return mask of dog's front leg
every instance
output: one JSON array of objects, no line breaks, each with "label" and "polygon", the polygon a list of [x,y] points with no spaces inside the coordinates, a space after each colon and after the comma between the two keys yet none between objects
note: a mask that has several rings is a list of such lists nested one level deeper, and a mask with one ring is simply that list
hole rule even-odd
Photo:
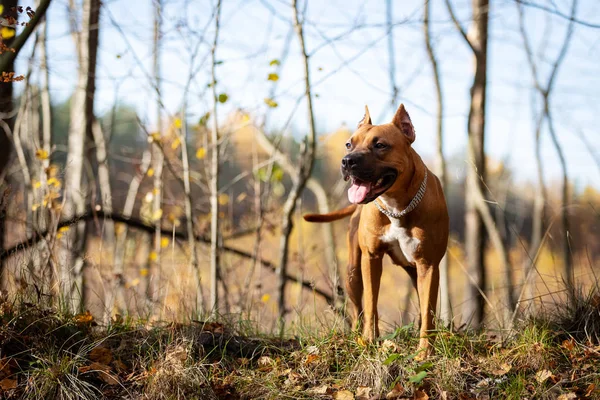
[{"label": "dog's front leg", "polygon": [[364,317],[363,336],[366,340],[371,341],[379,336],[378,319],[377,305],[382,271],[382,256],[378,254],[371,254],[367,251],[363,251],[361,259],[361,269],[364,292],[363,296],[364,302],[363,306]]},{"label": "dog's front leg", "polygon": [[434,326],[434,319],[436,311],[439,282],[439,269],[437,265],[429,265],[425,263],[417,263],[417,284],[419,297],[421,322],[419,350],[420,350],[419,358],[423,358],[429,355],[430,351],[430,340],[428,336],[433,334]]}]

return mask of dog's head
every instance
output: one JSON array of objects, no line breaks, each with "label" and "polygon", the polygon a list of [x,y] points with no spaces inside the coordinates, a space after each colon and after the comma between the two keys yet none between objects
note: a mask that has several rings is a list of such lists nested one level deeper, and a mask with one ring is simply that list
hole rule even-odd
[{"label": "dog's head", "polygon": [[363,119],[359,123],[358,128],[346,143],[347,154],[341,161],[341,172],[345,181],[351,180],[351,186],[348,191],[348,197],[351,203],[364,204],[372,201],[385,192],[398,190],[401,184],[399,179],[409,162],[410,148],[415,139],[415,131],[410,118],[402,103],[389,124],[373,125],[367,106]]}]

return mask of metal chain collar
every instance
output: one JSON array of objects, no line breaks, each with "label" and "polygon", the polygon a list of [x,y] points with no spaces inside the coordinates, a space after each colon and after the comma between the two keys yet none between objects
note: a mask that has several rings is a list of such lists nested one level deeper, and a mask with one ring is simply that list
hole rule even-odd
[{"label": "metal chain collar", "polygon": [[427,168],[425,168],[425,173],[423,181],[420,186],[419,190],[406,208],[400,212],[396,213],[389,211],[382,206],[377,199],[374,202],[380,212],[387,216],[391,218],[399,219],[412,211],[416,208],[424,196],[426,190],[428,177]]}]

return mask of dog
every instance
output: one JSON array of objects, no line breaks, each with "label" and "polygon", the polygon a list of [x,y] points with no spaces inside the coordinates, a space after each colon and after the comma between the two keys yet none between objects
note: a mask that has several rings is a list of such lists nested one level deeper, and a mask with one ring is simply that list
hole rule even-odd
[{"label": "dog", "polygon": [[347,239],[349,252],[346,287],[348,296],[355,307],[353,319],[358,330],[362,325],[362,337],[370,343],[379,336],[377,305],[382,271],[382,258],[387,254],[395,264],[403,268],[409,275],[418,294],[420,311],[420,327],[419,358],[425,357],[431,353],[430,340],[433,333],[439,282],[439,264],[446,251],[449,229],[449,218],[444,194],[439,180],[427,167],[412,146],[416,136],[410,117],[402,103],[389,124],[373,125],[367,106],[357,129],[345,144],[347,152],[341,162],[341,172],[344,180],[352,183],[347,193],[351,205],[328,214],[308,214],[303,217],[308,222],[330,222],[350,216],[349,230]]}]

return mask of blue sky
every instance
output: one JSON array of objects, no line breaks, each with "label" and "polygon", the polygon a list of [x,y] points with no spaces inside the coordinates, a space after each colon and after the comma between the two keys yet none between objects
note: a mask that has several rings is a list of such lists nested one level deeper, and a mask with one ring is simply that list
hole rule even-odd
[{"label": "blue sky", "polygon": [[[387,122],[392,116],[388,53],[385,26],[386,17],[385,0],[309,0],[305,26],[313,80],[317,126],[320,133],[332,132],[343,124],[353,127],[362,118],[364,105],[368,104],[375,123]],[[491,8],[486,151],[492,157],[507,161],[518,181],[534,181],[533,134],[531,76],[522,46],[514,0],[494,0]],[[268,62],[282,56],[291,22],[291,8],[284,0],[223,0],[221,35],[218,51],[218,92],[228,93],[229,101],[220,108],[221,120],[234,109],[241,107],[260,119],[268,111],[263,99],[268,97],[273,84],[265,79],[273,69]],[[155,127],[155,99],[147,77],[151,72],[152,48],[152,0],[113,0],[105,1],[101,16],[101,38],[95,111],[102,113],[111,107],[115,98],[136,108],[151,130]],[[566,154],[570,176],[579,188],[591,184],[600,189],[600,172],[589,152],[600,152],[600,30],[578,25],[568,55],[558,75],[552,103],[557,134]],[[164,80],[162,100],[167,109],[164,114],[175,114],[181,107],[192,54],[196,53],[193,70],[197,70],[188,98],[189,121],[194,122],[210,108],[210,97],[205,88],[210,79],[210,47],[214,31],[210,20],[214,1],[165,0],[165,33],[161,63]],[[393,31],[396,73],[395,80],[400,90],[399,101],[406,105],[417,131],[416,149],[427,158],[432,156],[435,148],[435,96],[430,66],[426,56],[421,22],[423,9],[421,0],[394,1],[393,21],[398,22]],[[446,107],[445,130],[445,153],[450,156],[464,152],[466,141],[466,122],[473,65],[471,53],[450,22],[442,0],[432,0],[432,25],[436,51],[441,68]],[[49,10],[49,44],[52,99],[58,103],[69,97],[76,80],[76,60],[68,26],[67,0],[54,0]],[[269,128],[281,129],[291,117],[290,132],[299,136],[307,130],[305,102],[295,109],[294,105],[303,92],[303,70],[295,34],[289,44],[289,56],[281,72],[275,99],[280,106],[269,113]],[[544,49],[538,61],[543,82],[547,79],[550,63],[555,57],[565,32],[566,20],[532,9],[527,9],[527,30],[535,50]],[[543,152],[547,183],[558,182],[560,174],[559,162],[546,129],[543,134]],[[600,1],[580,0],[577,17],[600,24]],[[466,27],[469,14],[469,0],[455,0],[455,9]],[[554,4],[565,14],[569,13],[570,1],[556,0]],[[25,72],[28,50],[20,55],[19,72]],[[577,132],[584,134],[592,148],[585,146]],[[203,43],[197,47],[199,36],[207,25]],[[341,35],[339,39],[327,44],[327,39]]]}]

